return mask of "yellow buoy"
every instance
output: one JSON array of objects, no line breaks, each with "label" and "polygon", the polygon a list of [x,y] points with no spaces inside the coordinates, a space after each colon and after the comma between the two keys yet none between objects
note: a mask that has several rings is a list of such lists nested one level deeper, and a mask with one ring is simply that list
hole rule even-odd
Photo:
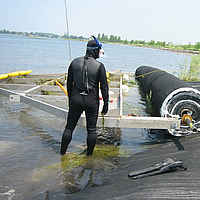
[{"label": "yellow buoy", "polygon": [[13,72],[5,74],[0,75],[0,80],[3,79],[5,79],[9,77],[17,76],[22,75],[26,75],[32,72],[32,70],[29,70],[25,71],[21,71]]}]

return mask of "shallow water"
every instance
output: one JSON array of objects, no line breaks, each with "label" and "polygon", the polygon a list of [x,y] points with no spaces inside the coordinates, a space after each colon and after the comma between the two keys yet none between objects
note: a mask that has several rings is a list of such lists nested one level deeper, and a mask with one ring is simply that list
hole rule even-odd
[{"label": "shallow water", "polygon": [[[119,165],[117,159],[118,157],[131,155],[145,150],[144,143],[149,142],[150,138],[147,130],[143,129],[106,129],[98,128],[98,134],[103,132],[112,136],[109,143],[104,140],[100,139],[94,151],[94,155],[91,159],[85,156],[84,151],[86,148],[86,132],[85,127],[78,126],[75,130],[68,154],[63,159],[59,154],[61,137],[65,126],[65,120],[61,119],[37,109],[21,103],[15,103],[9,102],[8,97],[0,96],[0,157],[1,168],[0,169],[0,199],[42,199],[49,193],[46,191],[62,191],[63,195],[66,193],[76,192],[87,187],[95,185],[101,185],[109,175],[110,171]],[[0,74],[16,71],[32,69],[34,74],[51,73],[65,73],[70,60],[68,54],[68,43],[66,40],[52,39],[36,39],[18,36],[0,35],[1,52],[0,57]],[[143,65],[147,65],[163,69],[169,71],[178,70],[178,65],[187,57],[182,55],[148,49],[139,48],[126,46],[105,44],[104,48],[108,58],[99,58],[105,65],[108,71],[120,70],[123,72],[134,72],[137,67]],[[141,115],[147,115],[145,108],[145,101],[141,96],[141,92],[137,85],[130,88],[129,95],[124,96],[124,102],[134,109],[138,110]],[[71,41],[72,53],[72,58],[84,55],[86,42],[79,42]]]}]

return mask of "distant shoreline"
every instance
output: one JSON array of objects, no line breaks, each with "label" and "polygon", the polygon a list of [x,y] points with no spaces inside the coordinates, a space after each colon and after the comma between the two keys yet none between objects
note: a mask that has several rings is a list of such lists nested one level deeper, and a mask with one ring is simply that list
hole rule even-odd
[{"label": "distant shoreline", "polygon": [[164,48],[160,47],[156,47],[142,46],[136,46],[134,47],[148,48],[158,50],[169,52],[178,54],[190,56],[195,55],[199,55],[200,53],[200,51],[185,50],[177,49]]},{"label": "distant shoreline", "polygon": [[128,44],[112,43],[107,43],[110,44],[116,44],[118,45],[129,46],[143,48],[147,48],[157,50],[169,52],[182,55],[191,56],[196,55],[200,55],[200,51],[187,50],[179,49],[173,49],[161,47],[152,47],[148,46],[132,45]]}]

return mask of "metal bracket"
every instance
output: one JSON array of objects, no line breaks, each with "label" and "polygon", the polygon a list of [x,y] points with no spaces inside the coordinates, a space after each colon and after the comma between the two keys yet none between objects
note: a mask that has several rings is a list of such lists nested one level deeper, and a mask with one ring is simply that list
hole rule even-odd
[{"label": "metal bracket", "polygon": [[20,95],[16,95],[10,94],[9,97],[10,102],[20,102]]}]

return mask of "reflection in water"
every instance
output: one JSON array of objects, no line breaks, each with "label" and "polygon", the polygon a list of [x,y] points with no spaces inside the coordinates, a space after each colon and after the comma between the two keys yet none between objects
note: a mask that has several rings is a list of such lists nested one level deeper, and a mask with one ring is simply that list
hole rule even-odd
[{"label": "reflection in water", "polygon": [[15,190],[10,188],[6,186],[0,186],[0,195],[1,199],[7,199],[11,200],[15,195]]},{"label": "reflection in water", "polygon": [[[61,177],[63,181],[64,187],[66,193],[73,193],[77,192],[86,187],[87,187],[104,184],[105,178],[108,178],[110,170],[111,170],[115,169],[118,165],[117,161],[116,160],[117,156],[125,156],[125,152],[121,151],[119,146],[109,145],[97,145],[94,150],[94,151],[93,155],[88,157],[84,154],[68,153],[64,156],[63,155],[61,165],[63,172],[61,173]],[[50,167],[56,167],[54,166],[56,165],[52,166]]]},{"label": "reflection in water", "polygon": [[120,145],[122,142],[122,132],[120,128],[98,128],[97,131],[97,143],[100,144],[109,144]]}]

